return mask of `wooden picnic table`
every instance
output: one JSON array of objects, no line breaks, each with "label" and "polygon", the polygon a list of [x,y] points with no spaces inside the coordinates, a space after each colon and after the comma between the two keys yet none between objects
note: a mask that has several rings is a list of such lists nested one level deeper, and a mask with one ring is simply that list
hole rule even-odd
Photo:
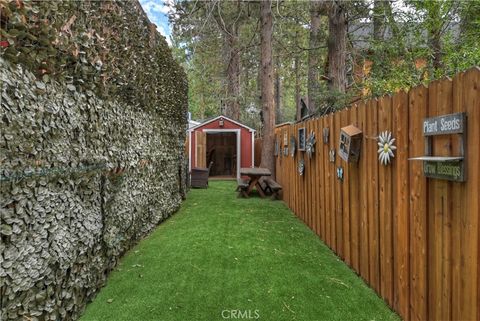
[{"label": "wooden picnic table", "polygon": [[262,199],[263,197],[264,199],[265,195],[265,194],[261,186],[259,181],[262,176],[271,176],[271,174],[270,170],[266,168],[253,167],[251,168],[241,168],[240,171],[240,175],[243,176],[248,176],[250,179],[248,188],[246,192],[247,195],[249,195],[255,186]]}]

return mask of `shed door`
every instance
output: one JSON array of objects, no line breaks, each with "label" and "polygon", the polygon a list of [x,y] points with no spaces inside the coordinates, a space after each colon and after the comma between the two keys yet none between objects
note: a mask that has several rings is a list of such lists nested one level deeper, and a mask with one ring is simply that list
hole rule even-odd
[{"label": "shed door", "polygon": [[199,167],[206,168],[206,133],[199,131],[195,131],[196,149],[196,167]]}]

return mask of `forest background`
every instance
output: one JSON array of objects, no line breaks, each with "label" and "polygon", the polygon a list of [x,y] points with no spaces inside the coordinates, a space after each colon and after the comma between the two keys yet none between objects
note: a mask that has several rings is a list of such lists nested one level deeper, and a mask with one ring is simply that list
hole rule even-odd
[{"label": "forest background", "polygon": [[[276,124],[298,120],[307,115],[318,116],[332,112],[359,100],[391,93],[453,74],[480,63],[480,0],[437,0],[415,1],[404,0],[316,1],[271,1],[273,32],[271,47],[273,71],[275,118]],[[262,124],[261,83],[261,1],[230,1],[206,0],[202,1],[175,1],[168,15],[172,27],[171,44],[175,56],[187,71],[189,82],[189,109],[194,120],[202,120],[223,114],[257,129],[261,135]]]}]

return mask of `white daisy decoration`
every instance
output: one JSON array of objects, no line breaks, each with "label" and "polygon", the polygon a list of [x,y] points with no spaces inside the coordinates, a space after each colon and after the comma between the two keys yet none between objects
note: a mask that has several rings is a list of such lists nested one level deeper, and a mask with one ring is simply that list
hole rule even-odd
[{"label": "white daisy decoration", "polygon": [[395,157],[394,156],[394,150],[396,150],[396,146],[394,146],[395,138],[392,138],[392,133],[387,131],[383,132],[381,132],[377,139],[378,139],[378,144],[379,148],[378,151],[380,163],[386,166],[387,165],[391,162],[391,158]]}]

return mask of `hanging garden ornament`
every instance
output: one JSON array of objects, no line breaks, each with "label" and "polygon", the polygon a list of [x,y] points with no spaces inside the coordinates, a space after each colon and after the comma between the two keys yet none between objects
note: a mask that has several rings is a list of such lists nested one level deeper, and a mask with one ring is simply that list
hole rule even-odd
[{"label": "hanging garden ornament", "polygon": [[312,131],[309,136],[307,140],[306,147],[306,151],[309,158],[312,158],[313,154],[315,150],[315,145],[316,141],[315,137],[315,133]]},{"label": "hanging garden ornament", "polygon": [[298,163],[298,171],[300,176],[303,176],[305,169],[305,164],[303,159],[300,159]]},{"label": "hanging garden ornament", "polygon": [[396,146],[394,146],[395,138],[392,138],[392,133],[387,131],[383,132],[382,131],[378,137],[378,144],[379,148],[378,151],[380,163],[386,166],[387,165],[391,162],[391,158],[395,157],[394,156],[394,151],[396,148]]},{"label": "hanging garden ornament", "polygon": [[294,135],[291,135],[290,140],[290,153],[291,157],[294,157],[296,149],[296,139]]},{"label": "hanging garden ornament", "polygon": [[337,179],[341,181],[343,181],[344,176],[344,172],[343,167],[339,166],[339,168],[338,166],[336,170],[337,174]]},{"label": "hanging garden ornament", "polygon": [[278,139],[275,140],[274,156],[279,156],[279,150],[280,148]]}]

